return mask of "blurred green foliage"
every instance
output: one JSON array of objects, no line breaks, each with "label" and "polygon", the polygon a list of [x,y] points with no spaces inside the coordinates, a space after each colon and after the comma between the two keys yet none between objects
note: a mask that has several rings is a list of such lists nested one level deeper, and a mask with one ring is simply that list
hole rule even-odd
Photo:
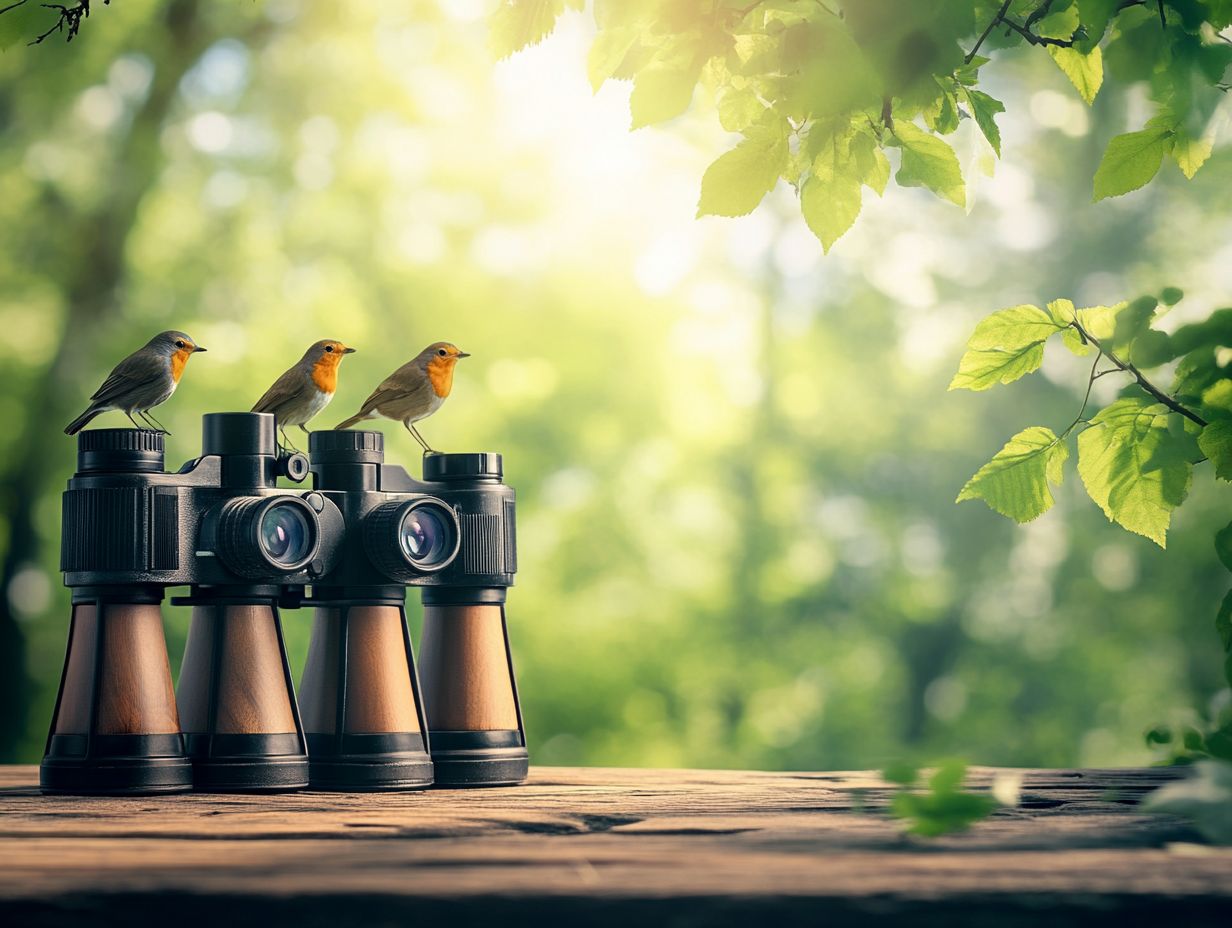
[{"label": "blurred green foliage", "polygon": [[[1072,417],[1082,368],[1046,361],[1040,376],[993,400],[945,392],[965,335],[991,309],[1067,295],[1085,306],[1178,282],[1199,312],[1220,304],[1232,286],[1225,250],[1232,161],[1221,147],[1191,184],[1167,170],[1147,190],[1092,207],[1089,186],[1105,140],[1143,105],[1131,92],[1103,93],[1089,111],[1049,59],[1006,52],[1005,160],[991,181],[968,171],[969,217],[919,191],[889,190],[824,260],[792,197],[775,195],[749,219],[693,221],[698,180],[724,135],[705,118],[627,135],[627,88],[586,86],[584,19],[568,15],[536,55],[491,65],[482,3],[316,4],[286,0],[244,5],[124,0],[92,19],[71,46],[12,47],[0,55],[0,424],[0,548],[4,553],[0,632],[0,753],[32,762],[39,757],[60,669],[69,606],[57,574],[60,491],[73,466],[73,446],[59,432],[115,361],[161,328],[182,328],[208,347],[158,416],[170,427],[169,461],[197,454],[201,412],[247,408],[311,340],[331,336],[356,346],[322,427],[353,409],[379,379],[435,338],[466,349],[449,405],[421,427],[435,447],[500,449],[519,498],[520,572],[508,611],[532,753],[535,762],[813,768],[874,767],[895,756],[963,756],[987,764],[1104,765],[1148,760],[1141,733],[1152,722],[1188,725],[1223,697],[1208,619],[1226,584],[1209,539],[1228,520],[1210,474],[1196,476],[1188,506],[1174,516],[1167,551],[1112,527],[1070,481],[1051,512],[1020,530],[981,507],[952,504],[961,485],[1026,417],[1060,430]],[[173,667],[183,647],[187,610],[166,608]],[[292,666],[303,664],[309,622],[286,619]],[[418,449],[398,425],[385,424],[392,453],[414,463]],[[965,119],[953,138],[960,153],[972,128]]]},{"label": "blurred green foliage", "polygon": [[930,773],[925,784],[919,783],[919,772],[913,765],[897,763],[883,771],[883,778],[900,786],[891,799],[890,814],[903,821],[906,832],[924,837],[933,837],[965,830],[991,813],[998,806],[998,801],[990,796],[966,792],[961,789],[966,775],[967,765],[960,760],[951,759],[942,763]]}]

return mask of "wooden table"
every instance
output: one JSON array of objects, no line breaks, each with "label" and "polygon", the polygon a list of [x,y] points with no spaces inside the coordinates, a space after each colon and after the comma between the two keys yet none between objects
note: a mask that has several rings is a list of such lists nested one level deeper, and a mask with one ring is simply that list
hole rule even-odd
[{"label": "wooden table", "polygon": [[[1139,812],[1136,798],[1176,773],[1163,770],[1025,770],[1021,807],[1001,811],[964,834],[926,841],[906,838],[884,812],[888,787],[873,773],[794,773],[534,768],[529,783],[517,788],[389,794],[187,795],[157,798],[51,798],[38,795],[35,767],[0,767],[0,926],[139,924],[238,926],[275,924],[429,926],[554,924],[651,926],[804,922],[821,925],[1026,925],[1132,924],[1232,926],[1232,848],[1206,847],[1183,821]],[[970,773],[969,787],[986,790],[995,771],[979,767]]]}]

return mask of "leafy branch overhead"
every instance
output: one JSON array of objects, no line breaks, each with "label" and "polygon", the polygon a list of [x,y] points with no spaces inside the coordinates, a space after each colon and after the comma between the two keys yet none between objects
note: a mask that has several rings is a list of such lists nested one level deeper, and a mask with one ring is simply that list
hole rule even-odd
[{"label": "leafy branch overhead", "polygon": [[[1217,479],[1232,482],[1232,380],[1221,356],[1232,342],[1232,309],[1219,309],[1204,320],[1165,333],[1152,324],[1182,298],[1179,289],[1167,288],[1161,295],[1110,306],[1075,308],[1069,300],[1055,300],[1043,308],[1025,305],[997,311],[978,323],[949,388],[979,391],[1018,380],[1041,367],[1046,345],[1058,341],[1072,354],[1091,359],[1084,395],[1075,417],[1059,433],[1039,425],[1018,432],[962,488],[956,501],[980,499],[994,510],[1021,523],[1034,519],[1054,506],[1052,487],[1062,485],[1071,437],[1076,436],[1078,474],[1087,493],[1109,519],[1164,546],[1173,511],[1187,499],[1195,466],[1209,462]],[[1232,684],[1232,592],[1228,594],[1216,618],[1228,682]],[[1088,416],[1094,382],[1107,375],[1122,378],[1125,385],[1114,401]],[[1215,550],[1223,564],[1232,572],[1232,523],[1215,537]],[[1232,725],[1232,721],[1215,733],[1218,750],[1232,759]],[[1163,390],[1147,374],[1166,365],[1173,368],[1171,390]]]},{"label": "leafy branch overhead", "polygon": [[[1089,495],[1111,520],[1164,546],[1172,511],[1187,498],[1194,465],[1209,460],[1218,479],[1232,479],[1232,384],[1216,361],[1216,349],[1232,340],[1232,309],[1219,311],[1203,322],[1180,327],[1170,335],[1151,325],[1161,313],[1161,301],[1149,296],[1130,303],[1077,309],[1069,300],[1054,300],[1044,309],[1027,305],[998,311],[978,323],[949,388],[979,391],[1017,380],[1041,367],[1047,342],[1059,340],[1072,354],[1092,358],[1083,401],[1074,419],[1059,434],[1039,425],[1016,434],[962,489],[957,500],[982,499],[994,510],[1022,523],[1038,517],[1054,505],[1050,485],[1061,485],[1070,436],[1076,435],[1078,473]],[[1109,374],[1124,377],[1127,387],[1116,400],[1087,417],[1094,381]],[[1143,371],[1178,361],[1171,393],[1162,391]],[[1180,292],[1170,287],[1163,295],[1164,307],[1181,299]]]},{"label": "leafy branch overhead", "polygon": [[[968,196],[958,157],[946,138],[970,118],[993,154],[1000,157],[1003,104],[979,88],[996,52],[1020,45],[1048,55],[1086,103],[1091,105],[1108,77],[1125,84],[1146,82],[1156,113],[1142,129],[1111,138],[1094,179],[1094,200],[1121,195],[1146,185],[1170,157],[1190,179],[1212,153],[1212,114],[1227,87],[1223,77],[1232,60],[1232,46],[1219,34],[1232,23],[1232,3],[1224,0],[805,0],[593,0],[598,31],[587,60],[590,80],[596,90],[608,80],[632,80],[632,128],[665,122],[688,110],[698,84],[712,97],[722,127],[744,138],[713,162],[702,179],[698,215],[738,216],[752,211],[781,179],[795,188],[805,220],[826,250],[856,222],[865,188],[881,196],[893,171],[887,152],[897,151],[897,184],[922,187],[962,207]],[[491,20],[493,49],[501,58],[544,39],[565,10],[584,8],[583,0],[503,0]]]}]

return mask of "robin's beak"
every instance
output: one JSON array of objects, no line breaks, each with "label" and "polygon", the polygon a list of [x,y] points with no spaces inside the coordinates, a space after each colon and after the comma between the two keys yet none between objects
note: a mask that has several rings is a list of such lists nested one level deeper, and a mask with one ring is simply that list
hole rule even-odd
[{"label": "robin's beak", "polygon": [[203,352],[207,351],[207,349],[203,347],[194,345],[192,348],[192,353]]},{"label": "robin's beak", "polygon": [[356,349],[352,347],[345,347],[342,353],[345,354],[355,353]]},{"label": "robin's beak", "polygon": [[459,350],[455,356],[459,359],[469,357],[471,356],[470,353],[464,352]]}]

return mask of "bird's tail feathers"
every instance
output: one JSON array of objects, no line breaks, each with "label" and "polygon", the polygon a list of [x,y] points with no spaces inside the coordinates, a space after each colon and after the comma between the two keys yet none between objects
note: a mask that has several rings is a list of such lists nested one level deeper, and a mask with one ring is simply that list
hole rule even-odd
[{"label": "bird's tail feathers", "polygon": [[74,435],[78,433],[98,415],[104,411],[102,407],[91,406],[64,428],[65,435]]},{"label": "bird's tail feathers", "polygon": [[362,411],[341,422],[334,427],[334,430],[343,430],[371,417],[366,413]]}]

